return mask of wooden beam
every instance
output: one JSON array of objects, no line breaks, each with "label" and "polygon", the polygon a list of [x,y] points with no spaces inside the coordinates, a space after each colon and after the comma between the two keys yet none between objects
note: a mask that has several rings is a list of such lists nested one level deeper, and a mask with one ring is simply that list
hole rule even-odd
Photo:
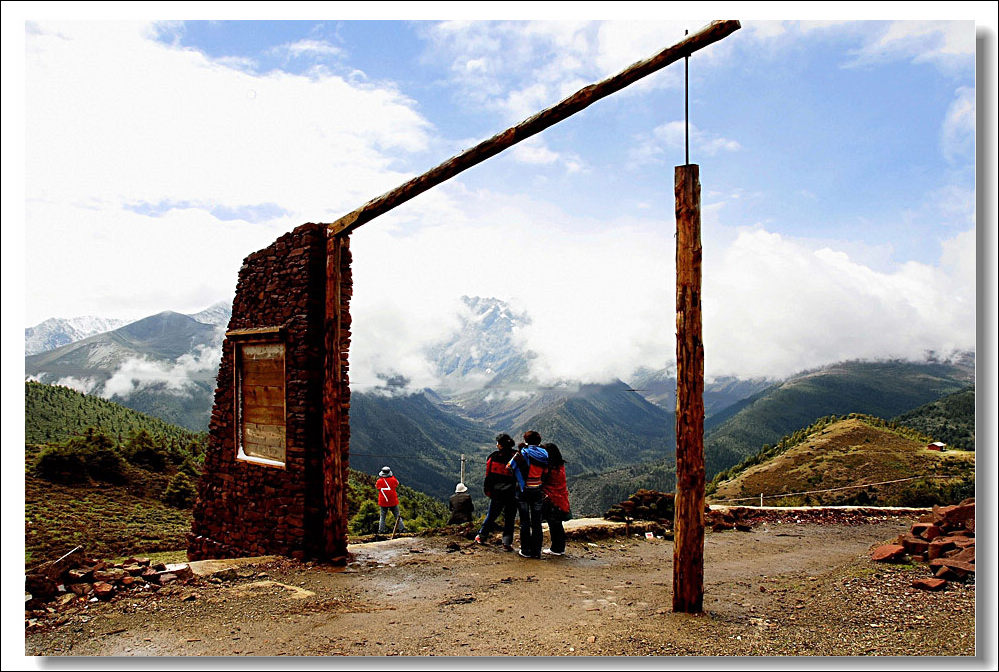
[{"label": "wooden beam", "polygon": [[324,330],[323,433],[323,495],[324,513],[321,549],[324,558],[338,564],[346,564],[347,555],[348,489],[346,462],[349,448],[341,430],[345,409],[343,396],[347,387],[343,348],[343,271],[345,255],[349,254],[349,240],[347,236],[327,235],[327,255]]},{"label": "wooden beam", "polygon": [[701,239],[699,166],[691,164],[675,167],[676,263],[677,387],[676,406],[676,479],[673,570],[673,612],[700,613],[703,608],[703,582],[705,474],[703,440],[704,416],[703,387],[704,354],[701,330]]},{"label": "wooden beam", "polygon": [[396,188],[374,199],[328,225],[331,234],[351,231],[418,195],[475,165],[569,117],[593,103],[626,87],[638,80],[730,35],[741,27],[738,20],[713,22],[698,32],[688,36],[676,44],[645,60],[637,62],[613,76],[583,88],[553,106],[541,111],[522,122],[466,150]]}]

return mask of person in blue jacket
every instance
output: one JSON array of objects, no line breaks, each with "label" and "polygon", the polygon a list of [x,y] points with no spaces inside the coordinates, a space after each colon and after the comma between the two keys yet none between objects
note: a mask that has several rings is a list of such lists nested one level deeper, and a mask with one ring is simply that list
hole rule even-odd
[{"label": "person in blue jacket", "polygon": [[527,558],[541,558],[543,539],[543,510],[544,496],[542,490],[543,477],[548,465],[548,455],[544,448],[540,447],[541,435],[532,429],[523,434],[525,444],[519,453],[515,454],[508,464],[508,468],[516,478],[518,489],[516,496],[520,518],[520,547],[519,556]]}]

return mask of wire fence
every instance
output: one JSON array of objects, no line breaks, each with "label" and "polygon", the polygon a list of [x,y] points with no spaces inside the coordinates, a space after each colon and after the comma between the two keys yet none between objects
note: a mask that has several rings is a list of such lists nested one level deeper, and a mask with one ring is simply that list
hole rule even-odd
[{"label": "wire fence", "polygon": [[764,499],[780,499],[795,496],[824,493],[854,489],[858,489],[924,479],[953,479],[955,476],[941,475],[926,475],[873,483],[868,483],[857,485],[815,490],[766,495],[762,493],[757,496],[753,496],[720,500],[716,501],[723,502],[755,501],[758,500],[762,503]]}]

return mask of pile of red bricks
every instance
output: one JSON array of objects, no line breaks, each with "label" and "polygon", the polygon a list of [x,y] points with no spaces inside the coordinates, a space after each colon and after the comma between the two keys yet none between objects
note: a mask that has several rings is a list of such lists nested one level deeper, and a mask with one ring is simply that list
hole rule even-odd
[{"label": "pile of red bricks", "polygon": [[60,607],[81,601],[108,600],[118,593],[130,589],[145,589],[158,590],[162,585],[189,581],[195,575],[188,564],[168,565],[151,562],[149,558],[130,558],[120,564],[90,559],[78,547],[57,560],[41,564],[25,574],[26,612],[39,609],[44,610],[51,602]]},{"label": "pile of red bricks", "polygon": [[910,532],[899,536],[894,543],[877,547],[872,553],[872,559],[879,562],[895,562],[910,558],[915,561],[926,562],[934,576],[914,581],[913,587],[929,590],[940,590],[946,587],[948,581],[964,581],[975,575],[975,499],[967,499],[956,505],[944,506],[934,506],[932,512],[923,516],[911,528]]},{"label": "pile of red bricks", "polygon": [[712,510],[706,508],[704,515],[704,522],[706,527],[710,527],[714,533],[733,529],[746,532],[752,531],[753,519],[759,516],[759,512],[741,507],[730,507],[726,509]]}]

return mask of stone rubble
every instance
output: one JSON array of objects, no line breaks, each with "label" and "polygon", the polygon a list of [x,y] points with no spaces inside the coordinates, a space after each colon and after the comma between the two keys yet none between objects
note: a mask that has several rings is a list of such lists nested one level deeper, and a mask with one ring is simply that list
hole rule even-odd
[{"label": "stone rubble", "polygon": [[25,577],[25,622],[28,627],[37,626],[39,617],[77,605],[99,600],[106,601],[120,594],[137,591],[156,591],[169,584],[184,584],[195,577],[188,563],[173,564],[153,563],[147,557],[131,557],[119,564],[87,557],[80,546],[55,561],[43,563],[27,571]]},{"label": "stone rubble", "polygon": [[880,546],[871,551],[871,559],[877,562],[902,562],[908,560],[926,563],[934,577],[912,581],[912,587],[927,590],[944,590],[949,581],[966,581],[975,577],[975,499],[969,498],[956,505],[934,506],[931,512],[919,518],[908,533],[899,536],[894,543]]}]

